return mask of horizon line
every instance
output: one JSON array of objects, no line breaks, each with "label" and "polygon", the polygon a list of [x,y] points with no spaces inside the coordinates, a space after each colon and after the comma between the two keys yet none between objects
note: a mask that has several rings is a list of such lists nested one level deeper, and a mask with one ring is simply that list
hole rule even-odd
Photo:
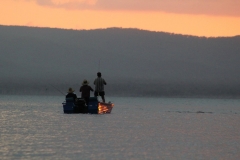
[{"label": "horizon line", "polygon": [[164,33],[172,35],[178,35],[190,37],[208,38],[228,38],[239,37],[240,35],[226,36],[202,36],[187,34],[178,33],[163,31],[150,30],[138,28],[134,28],[128,27],[130,28],[120,27],[114,27],[100,28],[84,29],[68,28],[53,27],[45,26],[37,26],[21,25],[6,25],[0,24],[0,26],[11,27],[25,27],[34,28],[51,29],[67,30],[80,31],[86,31],[99,30],[116,29],[130,29],[143,31],[152,32],[160,33]]}]

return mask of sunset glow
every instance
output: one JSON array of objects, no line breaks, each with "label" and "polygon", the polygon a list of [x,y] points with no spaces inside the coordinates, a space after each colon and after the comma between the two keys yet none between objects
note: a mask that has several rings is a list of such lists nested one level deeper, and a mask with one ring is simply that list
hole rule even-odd
[{"label": "sunset glow", "polygon": [[[207,0],[203,0],[200,5],[188,0],[178,5],[179,1],[173,0],[171,2],[164,0],[157,2],[153,0],[152,4],[148,1],[139,0],[139,2],[132,1],[130,2],[122,0],[112,1],[108,0],[29,0],[2,0],[0,7],[0,25],[17,25],[24,26],[45,27],[71,29],[91,29],[117,27],[128,28],[135,28],[153,31],[160,31],[173,33],[211,37],[240,35],[240,1],[236,0],[218,0],[215,5]],[[222,7],[222,10],[217,9]]]}]

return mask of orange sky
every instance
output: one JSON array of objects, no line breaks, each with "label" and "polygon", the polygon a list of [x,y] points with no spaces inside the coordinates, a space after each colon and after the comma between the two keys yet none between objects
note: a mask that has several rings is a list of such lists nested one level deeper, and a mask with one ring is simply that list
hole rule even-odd
[{"label": "orange sky", "polygon": [[[154,31],[161,31],[175,33],[210,37],[225,36],[231,36],[240,35],[240,0],[219,0],[215,3],[209,3],[209,0],[202,0],[201,4],[197,4],[197,1],[193,0],[187,0],[179,2],[178,0],[153,0],[152,2],[143,0],[134,0],[127,2],[130,0],[47,0],[1,0],[0,11],[0,25],[11,25],[32,26],[57,28],[78,29],[90,29],[116,27],[131,28],[136,28]],[[188,1],[190,3],[184,3]]]}]

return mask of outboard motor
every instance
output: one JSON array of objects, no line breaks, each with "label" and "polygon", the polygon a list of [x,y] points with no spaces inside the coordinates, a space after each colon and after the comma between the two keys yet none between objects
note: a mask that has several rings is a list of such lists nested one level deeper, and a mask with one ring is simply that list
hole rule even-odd
[{"label": "outboard motor", "polygon": [[78,113],[87,113],[88,111],[86,103],[84,99],[82,98],[77,98],[75,109],[75,111],[73,112]]}]

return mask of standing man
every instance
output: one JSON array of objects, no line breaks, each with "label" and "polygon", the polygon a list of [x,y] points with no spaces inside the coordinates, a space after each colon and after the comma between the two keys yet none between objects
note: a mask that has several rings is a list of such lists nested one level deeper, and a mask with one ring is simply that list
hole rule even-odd
[{"label": "standing man", "polygon": [[85,79],[82,83],[82,86],[81,86],[79,91],[83,93],[81,93],[81,98],[85,98],[84,99],[86,102],[87,107],[89,103],[90,91],[92,91],[94,90],[90,87],[92,86],[87,85],[90,83],[86,80]]},{"label": "standing man", "polygon": [[105,94],[104,89],[104,85],[106,85],[106,81],[102,78],[101,79],[101,74],[99,71],[97,74],[98,77],[96,78],[94,82],[95,88],[94,96],[97,97],[99,94],[101,97],[103,102],[105,103],[105,99],[104,96]]}]

